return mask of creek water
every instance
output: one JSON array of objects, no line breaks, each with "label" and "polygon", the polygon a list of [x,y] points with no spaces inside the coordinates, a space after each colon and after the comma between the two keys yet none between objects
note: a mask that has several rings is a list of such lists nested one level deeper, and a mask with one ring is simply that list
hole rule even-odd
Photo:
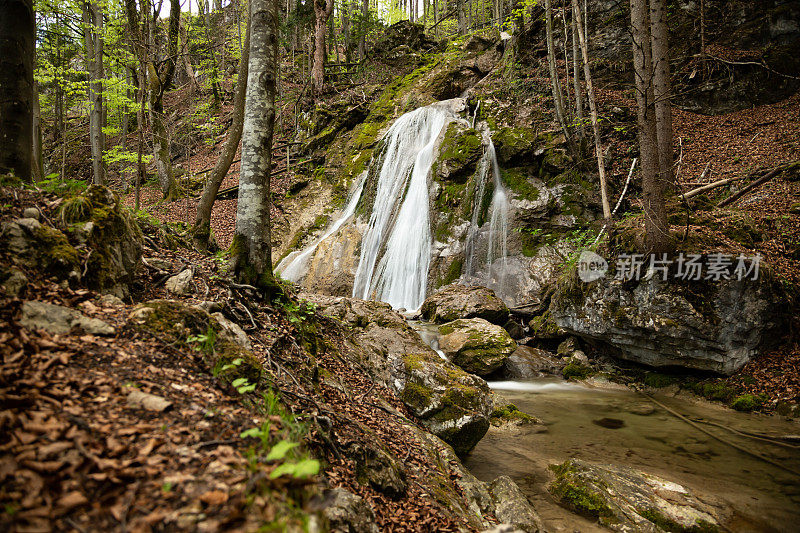
[{"label": "creek water", "polygon": [[[548,466],[572,458],[635,468],[683,485],[709,501],[719,503],[732,510],[724,519],[725,526],[732,531],[787,532],[800,530],[800,477],[734,448],[698,430],[633,390],[609,384],[588,385],[567,382],[559,378],[543,378],[535,381],[489,383],[495,391],[520,409],[540,419],[542,423],[514,428],[491,428],[465,461],[465,465],[479,480],[490,481],[500,475],[508,475],[517,482],[539,512],[548,529],[554,531],[605,531],[596,524],[560,507],[545,489],[551,478]],[[679,396],[659,395],[656,399],[671,409],[691,419],[704,420],[698,424],[712,433],[771,459],[784,467],[800,472],[800,448],[779,445],[747,437],[719,427],[724,426],[742,432],[779,438],[800,433],[800,424],[774,416],[741,413],[713,404]]]}]

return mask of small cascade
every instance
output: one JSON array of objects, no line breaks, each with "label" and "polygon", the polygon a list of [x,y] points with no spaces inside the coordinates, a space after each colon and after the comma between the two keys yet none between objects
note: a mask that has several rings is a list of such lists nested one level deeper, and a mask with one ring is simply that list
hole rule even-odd
[{"label": "small cascade", "polygon": [[422,305],[426,294],[428,270],[430,262],[432,239],[430,224],[428,178],[435,156],[434,149],[435,141],[444,127],[457,117],[447,106],[440,103],[417,109],[400,117],[386,133],[386,146],[378,179],[374,204],[367,229],[362,239],[359,264],[356,272],[352,295],[357,298],[382,300],[397,308],[416,310]]},{"label": "small cascade", "polygon": [[[494,145],[488,131],[484,128],[483,135],[486,151],[480,163],[476,186],[476,193],[474,197],[471,223],[465,244],[465,266],[463,274],[464,281],[481,284],[493,289],[502,297],[505,293],[508,267],[507,262],[508,221],[510,206],[507,189],[503,183]],[[492,197],[489,210],[489,230],[481,230],[479,225],[482,206],[490,172],[492,176]],[[481,231],[486,231],[488,235],[485,263],[481,261],[477,241]]]},{"label": "small cascade", "polygon": [[320,237],[307,247],[300,251],[295,251],[286,256],[277,266],[275,270],[285,279],[294,282],[298,282],[304,277],[308,270],[308,263],[321,243],[339,230],[354,214],[363,190],[367,174],[365,171],[356,181],[350,191],[347,202],[338,219],[333,222]]}]

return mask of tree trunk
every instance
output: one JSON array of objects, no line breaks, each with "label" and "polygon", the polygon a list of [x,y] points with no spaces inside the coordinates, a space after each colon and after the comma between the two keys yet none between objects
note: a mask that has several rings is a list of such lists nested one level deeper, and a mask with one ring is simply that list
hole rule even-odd
[{"label": "tree trunk", "polygon": [[361,35],[359,42],[359,56],[362,61],[366,58],[366,27],[369,14],[369,0],[363,0],[362,6],[362,10]]},{"label": "tree trunk", "polygon": [[658,175],[659,164],[655,110],[652,85],[652,67],[647,0],[631,0],[632,43],[636,86],[637,117],[642,177],[643,199],[643,206],[645,218],[645,242],[649,252],[663,252],[668,249],[669,237],[667,219],[662,187]]},{"label": "tree trunk", "polygon": [[277,72],[278,28],[278,0],[251,0],[251,36],[249,64],[242,142],[242,157],[238,196],[235,233],[232,248],[234,272],[238,281],[256,286],[270,292],[276,288],[272,271],[270,220],[270,182],[272,139],[276,112],[275,103]]},{"label": "tree trunk", "polygon": [[171,84],[175,69],[176,58],[178,51],[178,40],[180,16],[180,0],[171,0],[167,48],[167,55],[160,74],[152,61],[147,64],[149,91],[150,116],[153,139],[153,149],[159,183],[165,200],[172,201],[176,199],[178,194],[178,188],[172,169],[170,148],[168,132],[163,111],[163,95]]},{"label": "tree trunk", "polygon": [[90,76],[88,92],[91,105],[89,125],[90,143],[92,156],[93,184],[105,184],[105,167],[103,161],[103,153],[105,146],[103,131],[103,108],[102,81],[104,77],[103,58],[103,15],[99,6],[95,3],[85,2],[83,8],[84,34],[86,53],[86,61]]},{"label": "tree trunk", "polygon": [[219,71],[216,50],[216,43],[212,35],[217,35],[216,28],[212,28],[211,6],[202,0],[199,5],[202,11],[205,23],[204,26],[206,41],[211,59],[212,67],[211,82],[214,101],[213,105],[215,109],[218,109],[222,101],[221,92],[219,84]]},{"label": "tree trunk", "polygon": [[32,101],[32,119],[33,123],[32,130],[32,179],[35,181],[41,181],[44,177],[44,172],[42,150],[41,108],[40,109],[38,84],[35,80]]},{"label": "tree trunk", "polygon": [[211,173],[211,177],[206,184],[197,208],[194,226],[192,233],[195,247],[202,251],[206,251],[210,245],[215,246],[211,238],[211,230],[210,226],[211,212],[218,192],[222,182],[227,175],[240,143],[242,136],[244,117],[245,99],[248,77],[250,43],[251,35],[251,22],[248,21],[245,39],[238,76],[232,124],[229,130],[225,146]]},{"label": "tree trunk", "polygon": [[326,56],[326,23],[332,12],[333,8],[333,0],[314,0],[315,22],[315,29],[314,34],[315,38],[313,59],[311,75],[312,81],[312,94],[317,95],[322,94],[324,87],[324,67]]},{"label": "tree trunk", "polygon": [[560,86],[560,82],[556,66],[556,60],[553,33],[552,6],[552,0],[546,0],[545,4],[546,14],[546,31],[547,53],[550,78],[551,78],[551,87],[555,110],[557,119],[568,142],[570,137],[566,121],[563,99]]},{"label": "tree trunk", "polygon": [[595,146],[595,151],[598,167],[601,192],[601,200],[603,209],[604,217],[608,221],[611,217],[611,211],[608,196],[602,145],[596,103],[589,62],[588,51],[588,43],[586,42],[578,0],[573,0],[573,9],[576,16],[580,45],[582,53],[584,70],[584,76],[587,88],[590,113],[594,136]]},{"label": "tree trunk", "polygon": [[580,82],[580,65],[581,61],[579,48],[578,25],[576,21],[579,19],[579,8],[573,0],[572,5],[572,19],[571,23],[572,37],[573,80],[574,87],[576,116],[578,125],[578,134],[581,140],[581,150],[584,149],[585,130],[583,122],[583,93]]},{"label": "tree trunk", "polygon": [[459,34],[463,35],[467,33],[467,22],[465,13],[464,9],[464,0],[457,0],[458,29]]},{"label": "tree trunk", "polygon": [[198,92],[199,88],[197,80],[192,66],[190,53],[189,52],[189,45],[188,36],[185,24],[181,21],[179,28],[181,41],[181,48],[182,61],[185,72],[189,80],[190,86],[192,92]]},{"label": "tree trunk", "polygon": [[653,77],[653,86],[659,162],[659,178],[662,188],[665,192],[669,190],[673,182],[673,150],[672,146],[673,140],[672,118],[670,101],[671,91],[667,24],[665,0],[650,0],[650,24]]}]

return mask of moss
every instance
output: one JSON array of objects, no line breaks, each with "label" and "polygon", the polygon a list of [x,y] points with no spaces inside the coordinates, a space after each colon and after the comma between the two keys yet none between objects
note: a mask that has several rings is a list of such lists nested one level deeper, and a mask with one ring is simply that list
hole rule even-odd
[{"label": "moss", "polygon": [[433,391],[424,387],[417,383],[409,381],[406,384],[401,394],[401,398],[403,402],[415,409],[420,411],[429,406],[432,400],[432,395]]},{"label": "moss", "polygon": [[[444,177],[448,180],[460,183],[464,183],[475,171],[478,163],[483,153],[482,139],[476,130],[472,128],[465,128],[457,122],[451,122],[447,127],[439,149],[439,154],[433,165],[433,174]],[[447,169],[447,176],[443,176],[443,169]]]},{"label": "moss", "polygon": [[569,380],[573,379],[580,380],[584,379],[593,373],[592,369],[589,367],[576,362],[571,362],[566,365],[562,371],[562,374],[564,378]]},{"label": "moss", "polygon": [[508,423],[528,423],[533,422],[536,420],[526,413],[521,411],[513,404],[509,403],[502,406],[495,407],[490,416],[490,423],[494,426],[499,426]]},{"label": "moss", "polygon": [[436,286],[439,287],[450,284],[459,278],[461,274],[463,267],[463,259],[457,258],[450,264],[444,276]]},{"label": "moss", "polygon": [[657,372],[647,372],[643,379],[644,384],[653,388],[663,388],[674,384],[679,381],[677,377],[659,373]]},{"label": "moss", "polygon": [[748,412],[762,408],[766,401],[766,397],[762,395],[744,394],[737,397],[732,401],[731,406],[734,410]]},{"label": "moss", "polygon": [[578,513],[592,517],[613,520],[614,516],[612,510],[602,495],[580,479],[577,469],[570,460],[560,465],[551,465],[550,469],[555,473],[556,479],[551,483],[549,488],[551,493]]},{"label": "moss", "polygon": [[671,533],[716,533],[720,529],[715,525],[701,520],[689,527],[683,525],[668,517],[653,507],[645,509],[637,509],[637,513],[644,518],[648,520],[662,530]]},{"label": "moss", "polygon": [[78,268],[79,262],[78,252],[74,247],[70,245],[66,236],[61,231],[42,225],[35,230],[34,235],[38,248],[38,252],[43,262],[42,267],[49,272],[59,275],[65,275]]},{"label": "moss", "polygon": [[551,316],[549,310],[542,314],[533,318],[529,321],[528,325],[531,330],[531,335],[535,338],[552,338],[557,336],[559,328]]},{"label": "moss", "polygon": [[539,198],[540,192],[538,188],[534,186],[525,174],[524,170],[515,168],[503,171],[501,171],[503,181],[507,187],[525,199],[530,200],[535,200]]},{"label": "moss", "polygon": [[517,161],[522,162],[526,162],[531,159],[537,143],[535,131],[529,128],[509,127],[504,127],[492,133],[492,140],[496,147],[499,158],[506,164]]}]

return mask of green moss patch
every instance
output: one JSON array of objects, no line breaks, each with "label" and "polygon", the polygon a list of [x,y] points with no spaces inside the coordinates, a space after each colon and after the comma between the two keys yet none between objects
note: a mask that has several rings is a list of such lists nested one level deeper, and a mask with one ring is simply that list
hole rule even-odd
[{"label": "green moss patch", "polygon": [[550,493],[578,513],[590,517],[613,520],[614,514],[604,497],[581,479],[578,470],[570,460],[560,465],[551,465],[550,468],[557,477],[549,486]]},{"label": "green moss patch", "polygon": [[521,411],[513,404],[509,403],[504,405],[495,407],[490,415],[490,423],[494,426],[500,426],[508,423],[515,424],[521,424],[535,422],[535,418]]}]

